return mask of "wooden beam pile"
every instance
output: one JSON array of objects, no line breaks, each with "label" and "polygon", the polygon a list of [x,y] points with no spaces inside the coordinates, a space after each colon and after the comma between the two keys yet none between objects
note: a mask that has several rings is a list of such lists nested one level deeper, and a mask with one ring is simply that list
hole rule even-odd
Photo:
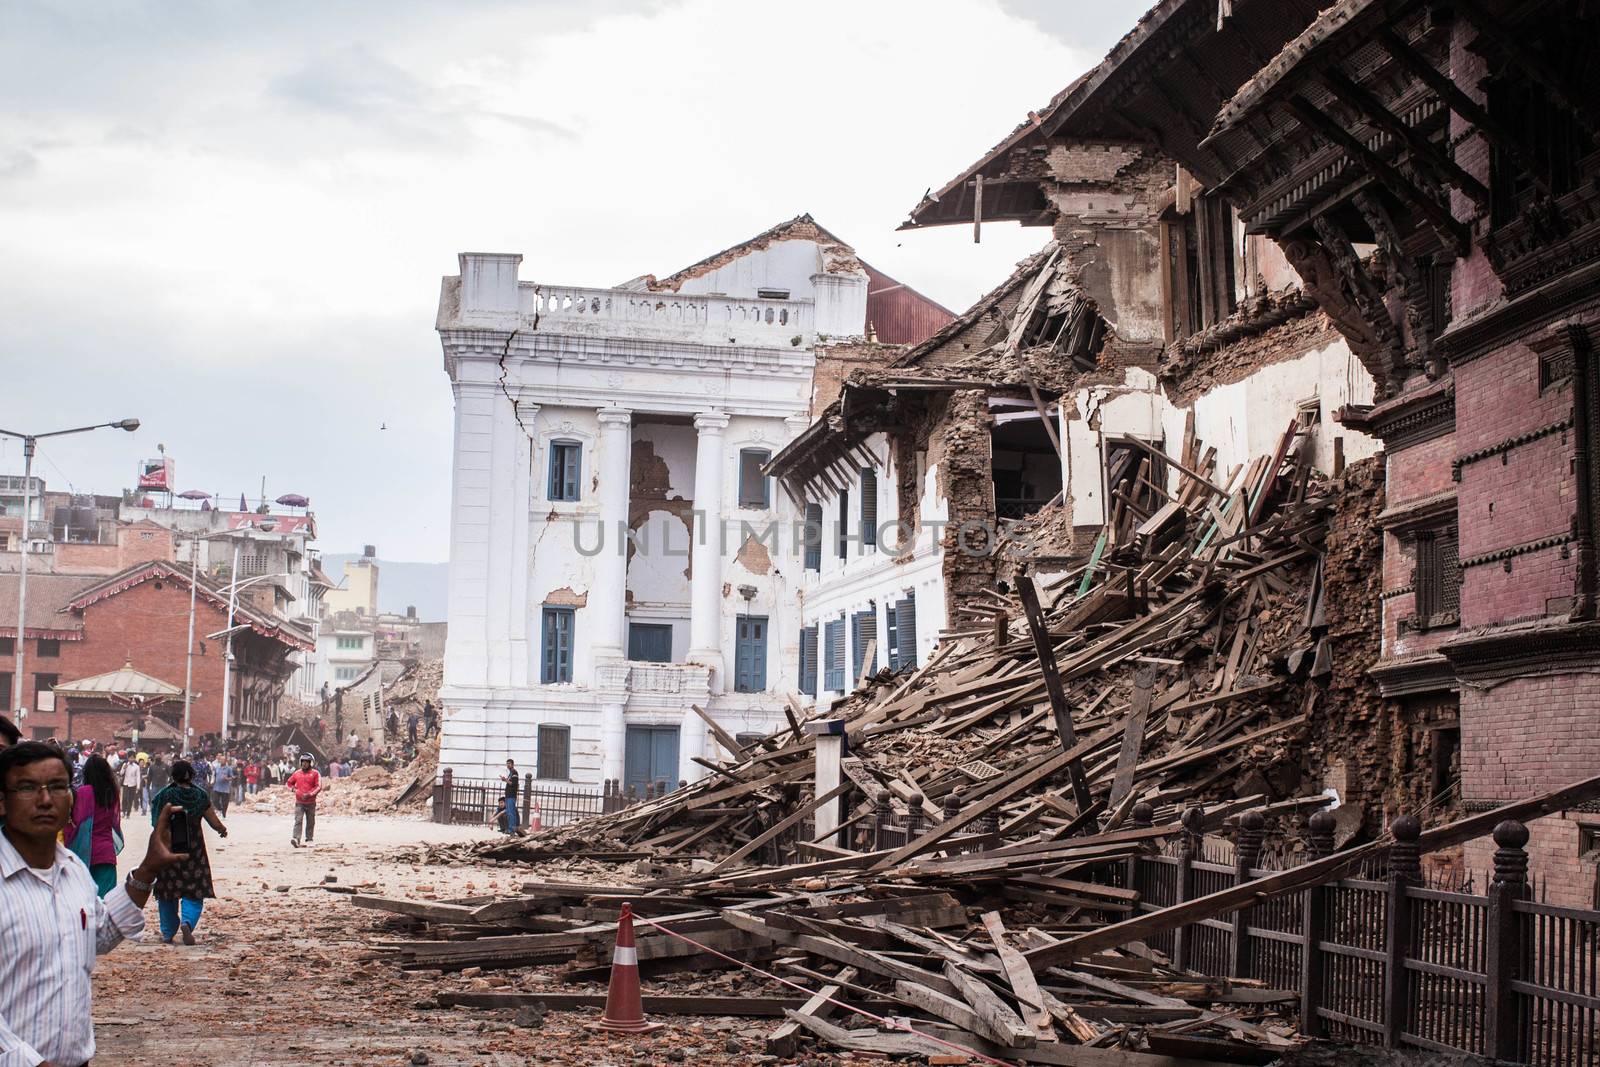
[{"label": "wooden beam pile", "polygon": [[[1303,815],[1322,801],[1299,798],[1299,742],[1328,666],[1320,599],[1320,550],[1334,495],[1297,454],[1292,427],[1272,454],[1218,478],[1213,455],[1189,435],[1175,458],[1147,446],[1142,471],[1175,470],[1175,486],[1122,498],[1087,561],[1056,575],[1026,575],[947,631],[926,663],[895,676],[882,671],[822,717],[841,719],[848,744],[842,786],[815,797],[816,747],[801,709],[790,704],[788,728],[743,748],[707,715],[706,722],[730,758],[706,762],[706,778],[609,816],[473,849],[475,859],[537,861],[548,871],[602,854],[636,860],[628,885],[531,883],[518,898],[439,904],[354,898],[444,932],[437,939],[385,942],[380,953],[408,968],[561,966],[571,980],[603,979],[618,908],[627,899],[642,917],[638,953],[645,975],[725,973],[737,959],[877,1013],[915,1017],[924,1036],[863,1027],[815,998],[756,1007],[787,1013],[772,1046],[785,1056],[802,1032],[842,1048],[897,1053],[927,1052],[929,1034],[1014,1062],[1088,1063],[1095,1049],[1175,1048],[1204,1035],[1259,1056],[1289,1042],[1291,1030],[1275,1013],[1284,996],[1247,983],[1180,971],[1143,946],[1099,946],[1085,957],[1052,949],[1139,914],[1137,893],[1106,873],[1178,834],[1183,809],[1202,802],[1207,830],[1248,809]],[[650,989],[660,1011],[706,1011],[717,991],[678,998]],[[838,805],[840,832],[819,836],[812,821],[822,805]]]},{"label": "wooden beam pile", "polygon": [[[704,885],[737,875],[778,881],[791,866],[804,877],[837,869],[884,870],[913,862],[949,863],[1004,846],[1047,844],[1126,825],[1136,803],[1149,803],[1154,824],[1173,824],[1187,803],[1251,796],[1277,801],[1295,795],[1299,766],[1292,749],[1319,694],[1306,679],[1328,672],[1317,569],[1332,496],[1292,452],[1292,429],[1275,452],[1213,484],[1214,455],[1189,439],[1181,459],[1151,455],[1179,475],[1180,488],[1148,516],[1121,505],[1087,561],[1068,573],[1018,579],[1015,593],[992,592],[984,609],[948,630],[926,664],[897,676],[882,671],[824,716],[843,719],[851,757],[844,766],[852,787],[840,798],[814,799],[815,741],[804,730],[805,713],[790,702],[788,729],[745,747],[706,715],[713,736],[733,758],[701,761],[711,773],[692,785],[611,815],[485,848],[484,856],[530,860],[605,852],[682,865]],[[845,843],[871,848],[882,802],[913,843],[871,862],[809,835],[812,812],[822,803],[840,803]]]}]

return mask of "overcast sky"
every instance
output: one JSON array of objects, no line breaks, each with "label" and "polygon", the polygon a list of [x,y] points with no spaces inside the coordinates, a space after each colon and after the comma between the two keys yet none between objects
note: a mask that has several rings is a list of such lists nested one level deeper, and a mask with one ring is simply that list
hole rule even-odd
[{"label": "overcast sky", "polygon": [[[881,269],[960,311],[1047,239],[1045,230],[990,226],[976,247],[967,228],[895,233],[926,187],[941,185],[1101,56],[1146,6],[1129,0],[657,0],[438,0],[261,0],[0,0],[0,426],[31,433],[134,415],[145,424],[135,436],[109,430],[42,444],[36,470],[51,487],[116,493],[161,442],[175,459],[178,485],[226,495],[297,492],[311,497],[326,552],[375,543],[385,559],[434,561],[447,558],[451,400],[433,324],[439,283],[462,250],[523,252],[523,279],[605,286],[648,272],[662,275],[807,210]],[[0,472],[21,472],[20,446],[0,443]]]}]

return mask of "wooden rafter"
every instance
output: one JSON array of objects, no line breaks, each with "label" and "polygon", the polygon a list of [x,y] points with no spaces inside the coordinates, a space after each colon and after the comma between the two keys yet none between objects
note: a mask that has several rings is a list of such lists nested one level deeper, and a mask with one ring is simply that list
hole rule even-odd
[{"label": "wooden rafter", "polygon": [[1421,212],[1446,248],[1458,255],[1466,255],[1469,249],[1469,238],[1465,227],[1451,215],[1449,209],[1420,189],[1396,168],[1361,141],[1320,111],[1301,95],[1293,95],[1286,102],[1286,106],[1307,129],[1321,135],[1341,147],[1359,164],[1391,190],[1399,199]]},{"label": "wooden rafter", "polygon": [[1389,314],[1381,293],[1367,272],[1346,233],[1328,215],[1319,215],[1313,221],[1313,227],[1362,319],[1377,341],[1385,356],[1385,368],[1390,378],[1397,381],[1404,366],[1402,341],[1398,330]]},{"label": "wooden rafter", "polygon": [[1320,72],[1320,79],[1333,96],[1377,127],[1402,141],[1415,159],[1432,169],[1439,179],[1460,190],[1482,207],[1489,202],[1489,189],[1459,166],[1425,136],[1389,110],[1374,96],[1333,65]]},{"label": "wooden rafter", "polygon": [[1424,57],[1387,28],[1377,30],[1377,38],[1389,54],[1439,96],[1453,112],[1462,117],[1499,148],[1513,157],[1521,169],[1527,173],[1545,195],[1549,195],[1550,190],[1542,171],[1521,141],[1513,132],[1492,117],[1485,107],[1472,99]]},{"label": "wooden rafter", "polygon": [[1370,187],[1356,192],[1352,200],[1363,218],[1373,230],[1376,242],[1383,254],[1383,261],[1392,273],[1392,281],[1403,293],[1407,317],[1423,364],[1428,365],[1433,359],[1433,339],[1428,287],[1414,258],[1406,253],[1399,227],[1377,194]]}]

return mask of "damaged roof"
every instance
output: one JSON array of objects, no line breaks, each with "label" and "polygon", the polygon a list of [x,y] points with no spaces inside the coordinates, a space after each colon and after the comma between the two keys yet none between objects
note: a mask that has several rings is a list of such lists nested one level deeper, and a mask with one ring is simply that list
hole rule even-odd
[{"label": "damaged roof", "polygon": [[1040,111],[1031,111],[1017,127],[977,161],[935,191],[927,191],[899,230],[972,222],[976,197],[975,180],[981,175],[985,183],[983,219],[990,221],[1017,221],[1025,225],[1048,225],[1055,212],[1039,185],[1039,179],[1044,176],[1042,168],[1029,168],[1028,160],[1042,157],[1046,142],[1043,129],[1046,118],[1082,81],[1086,74],[1059,93]]},{"label": "damaged roof", "polygon": [[[1043,188],[1051,177],[1041,168],[1013,168],[1019,150],[1042,154],[1046,142],[1056,137],[1153,145],[1212,185],[1221,182],[1229,169],[1224,161],[1199,147],[1214,117],[1239,87],[1249,81],[1267,60],[1261,49],[1277,50],[1319,16],[1319,0],[1223,0],[1161,0],[1149,9],[1098,65],[1063,89],[1042,112],[1031,116],[985,156],[932,194],[926,193],[901,228],[973,222],[973,181],[981,175],[986,183],[982,218],[987,221],[1049,222],[1054,213]],[[1001,202],[990,206],[990,181],[1005,191]],[[1034,202],[1011,188],[1034,185]]]},{"label": "damaged roof", "polygon": [[[832,485],[852,465],[878,465],[866,451],[865,440],[886,426],[880,413],[897,405],[900,393],[930,394],[972,389],[998,394],[1056,396],[1076,373],[1091,368],[1109,330],[1093,301],[1073,284],[1060,245],[1053,241],[1020,263],[1007,279],[926,340],[891,361],[886,368],[859,368],[844,382],[840,394],[809,427],[771,458],[764,470],[783,481],[787,491],[796,479],[805,493],[814,480]],[[967,330],[979,331],[957,354],[949,350]],[[1012,296],[1018,297],[1008,314],[1002,310]],[[936,356],[948,353],[955,358],[934,363]],[[994,321],[984,332],[986,318]]]},{"label": "damaged roof", "polygon": [[851,246],[824,228],[808,213],[803,213],[750,238],[713,254],[662,279],[647,276],[644,280],[649,291],[677,291],[687,282],[709,273],[752,252],[786,240],[812,240],[818,243],[824,259],[823,269],[829,273],[861,273],[862,266]]}]

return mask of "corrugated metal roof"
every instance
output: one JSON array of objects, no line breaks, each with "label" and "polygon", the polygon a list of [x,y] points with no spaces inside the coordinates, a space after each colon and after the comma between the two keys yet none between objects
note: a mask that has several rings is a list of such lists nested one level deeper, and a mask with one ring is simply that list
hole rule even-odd
[{"label": "corrugated metal roof", "polygon": [[155,697],[177,697],[183,694],[182,688],[162,681],[133,668],[130,661],[118,670],[75,681],[54,685],[53,690],[58,696],[95,697],[117,696],[145,700]]},{"label": "corrugated metal roof", "polygon": [[862,265],[868,277],[867,320],[869,336],[875,335],[879,343],[915,345],[927,339],[956,317],[954,313],[929,298],[862,261]]}]

